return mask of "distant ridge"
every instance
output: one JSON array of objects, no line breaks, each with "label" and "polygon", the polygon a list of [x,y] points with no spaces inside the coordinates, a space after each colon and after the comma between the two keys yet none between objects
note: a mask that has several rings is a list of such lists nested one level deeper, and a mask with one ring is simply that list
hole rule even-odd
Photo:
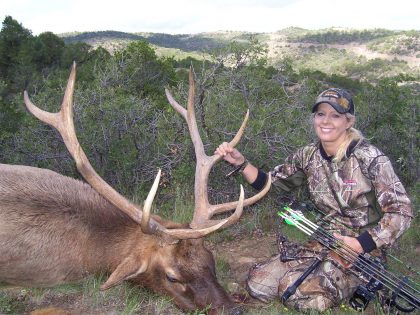
[{"label": "distant ridge", "polygon": [[96,32],[89,32],[70,34],[60,34],[60,35],[66,43],[84,42],[94,46],[108,42],[128,42],[138,40],[144,40],[154,45],[167,48],[175,48],[187,51],[208,51],[213,49],[222,47],[228,43],[228,41],[220,38],[213,38],[205,34],[193,35],[186,34],[184,35],[173,35],[162,33],[130,33],[115,31],[98,31]]},{"label": "distant ridge", "polygon": [[[223,31],[193,34],[179,34],[151,33],[145,32],[129,33],[109,30],[93,32],[58,34],[67,43],[84,42],[95,48],[101,46],[111,52],[123,48],[133,41],[144,40],[154,46],[158,55],[165,56],[170,56],[180,59],[190,57],[201,59],[210,52],[223,47],[233,42],[245,43],[255,39],[267,48],[268,63],[275,66],[285,58],[292,61],[296,69],[310,69],[322,71],[326,73],[339,73],[353,77],[363,78],[365,72],[370,72],[373,77],[380,77],[384,75],[392,75],[396,73],[406,73],[418,77],[420,69],[420,31],[396,31],[381,29],[356,30],[339,28],[330,28],[318,30],[309,30],[296,27],[290,27],[271,33],[257,33],[234,31]],[[347,69],[346,65],[358,70],[356,75]],[[388,68],[387,73],[374,71],[383,67]],[[382,63],[380,67],[375,66],[375,62]]]},{"label": "distant ridge", "polygon": [[136,34],[116,31],[107,30],[109,31],[84,32],[78,33],[67,33],[59,34],[59,36],[63,38],[66,43],[80,42],[82,41],[91,40],[99,37],[111,39],[118,39],[139,40],[146,39],[141,36]]}]

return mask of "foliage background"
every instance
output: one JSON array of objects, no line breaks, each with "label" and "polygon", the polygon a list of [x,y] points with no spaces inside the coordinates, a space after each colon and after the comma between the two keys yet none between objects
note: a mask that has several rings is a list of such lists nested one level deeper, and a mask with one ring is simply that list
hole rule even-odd
[{"label": "foliage background", "polygon": [[[342,50],[325,46],[330,43],[359,42],[378,50],[414,55],[419,47],[419,31],[401,33],[383,30],[344,32],[332,31],[311,32],[292,28],[281,31],[276,36],[288,39],[288,44],[277,48],[274,58],[263,34],[226,33],[217,37],[205,36],[188,41],[185,37],[160,34],[137,34],[108,50],[99,45],[91,45],[78,39],[79,33],[61,37],[49,32],[36,36],[11,17],[5,17],[0,34],[0,162],[48,168],[72,177],[80,177],[57,132],[30,116],[24,107],[22,91],[27,90],[33,102],[47,111],[58,111],[72,62],[77,63],[77,81],[74,99],[75,123],[79,140],[97,172],[116,189],[141,203],[146,194],[159,167],[164,171],[155,205],[155,212],[169,219],[188,221],[191,215],[195,157],[185,121],[168,105],[163,88],[169,88],[177,101],[185,106],[188,92],[188,69],[192,67],[196,82],[196,112],[201,134],[209,156],[222,141],[230,141],[241,123],[246,111],[250,109],[250,119],[239,149],[257,166],[267,170],[278,164],[299,147],[314,140],[310,119],[311,104],[320,91],[333,86],[347,89],[353,94],[356,106],[357,126],[369,140],[391,158],[395,169],[410,194],[416,214],[419,202],[419,75],[418,70],[399,60],[364,59]],[[231,234],[250,233],[256,230],[272,230],[275,224],[276,210],[283,195],[274,191],[261,202],[247,209],[244,220],[232,229]],[[210,196],[213,204],[237,199],[241,179],[224,177],[231,168],[222,161],[210,173]],[[304,188],[293,193],[302,202],[308,198]],[[412,246],[418,246],[418,233],[410,238]],[[255,193],[246,186],[246,195]],[[177,49],[168,51],[168,46]]]}]

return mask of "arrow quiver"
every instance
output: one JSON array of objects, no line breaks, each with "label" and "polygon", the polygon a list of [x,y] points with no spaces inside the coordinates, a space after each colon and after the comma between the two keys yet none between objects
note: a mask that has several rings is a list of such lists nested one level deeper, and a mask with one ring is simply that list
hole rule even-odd
[{"label": "arrow quiver", "polygon": [[281,301],[284,305],[285,303],[289,297],[295,293],[297,289],[303,282],[313,271],[317,269],[322,262],[321,258],[317,257],[318,258],[315,258],[312,264],[303,272],[301,276],[297,278],[295,282],[288,287],[287,288],[284,292],[281,297]]},{"label": "arrow quiver", "polygon": [[328,253],[328,252],[325,248],[321,247],[319,243],[311,241],[303,245],[291,242],[289,242],[286,236],[280,233],[279,233],[277,237],[277,243],[280,255],[280,261],[285,262],[299,260],[310,259],[314,261],[311,264],[293,283],[289,285],[283,293],[281,297],[281,301],[284,305],[288,298],[295,293],[297,289],[310,274],[315,271],[324,260]]}]

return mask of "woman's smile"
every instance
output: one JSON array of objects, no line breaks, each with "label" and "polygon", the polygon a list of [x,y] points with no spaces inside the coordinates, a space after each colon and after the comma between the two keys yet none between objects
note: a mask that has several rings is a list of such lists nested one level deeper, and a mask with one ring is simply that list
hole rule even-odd
[{"label": "woman's smile", "polygon": [[327,103],[321,103],[318,107],[314,119],[314,125],[315,131],[327,153],[333,155],[336,153],[336,150],[342,141],[344,141],[346,134],[346,130],[353,125],[353,121],[348,119],[345,114],[341,114],[336,111],[332,106]]}]

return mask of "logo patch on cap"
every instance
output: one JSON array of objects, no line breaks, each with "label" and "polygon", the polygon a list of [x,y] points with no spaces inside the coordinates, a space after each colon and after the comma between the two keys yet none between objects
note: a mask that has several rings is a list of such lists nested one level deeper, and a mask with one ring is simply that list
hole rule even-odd
[{"label": "logo patch on cap", "polygon": [[337,99],[341,97],[341,95],[337,92],[333,90],[328,90],[326,91],[320,96],[325,97],[330,97],[337,98]]},{"label": "logo patch on cap", "polygon": [[321,93],[317,98],[312,110],[313,114],[316,110],[318,105],[322,103],[327,103],[334,107],[336,111],[342,114],[347,113],[354,114],[354,105],[352,99],[350,95],[347,91],[337,88],[329,88]]},{"label": "logo patch on cap", "polygon": [[340,98],[337,100],[341,107],[345,108],[346,109],[350,108],[349,107],[349,103],[347,99],[345,98]]},{"label": "logo patch on cap", "polygon": [[330,97],[335,98],[337,103],[342,107],[345,109],[348,109],[349,107],[349,103],[347,99],[343,97],[342,96],[339,92],[331,89],[326,91],[320,96],[325,97]]}]

